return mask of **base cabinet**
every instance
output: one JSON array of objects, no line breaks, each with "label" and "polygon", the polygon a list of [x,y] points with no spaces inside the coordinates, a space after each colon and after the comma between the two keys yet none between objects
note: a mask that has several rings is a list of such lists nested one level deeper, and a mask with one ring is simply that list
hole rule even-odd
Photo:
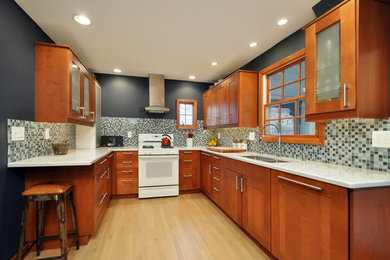
[{"label": "base cabinet", "polygon": [[179,191],[183,191],[200,190],[200,176],[199,169],[200,165],[199,160],[200,160],[199,155],[199,151],[191,150],[186,151],[180,151],[179,154]]},{"label": "base cabinet", "polygon": [[124,151],[122,152],[115,152],[115,164],[116,168],[115,173],[115,180],[114,191],[113,195],[132,195],[138,193],[138,151]]},{"label": "base cabinet", "polygon": [[288,259],[312,260],[313,259],[348,259],[348,190],[340,187],[313,180],[292,175],[273,170],[271,175],[272,199],[272,254],[281,260]]},{"label": "base cabinet", "polygon": [[200,158],[201,162],[201,189],[206,195],[210,197],[211,193],[211,160],[211,154],[203,152],[201,152]]},{"label": "base cabinet", "polygon": [[241,183],[241,174],[233,171],[229,169],[225,168],[224,170],[225,180],[224,185],[225,183],[225,211],[227,215],[231,217],[234,222],[240,226],[241,226],[241,222],[242,198],[240,183]]}]

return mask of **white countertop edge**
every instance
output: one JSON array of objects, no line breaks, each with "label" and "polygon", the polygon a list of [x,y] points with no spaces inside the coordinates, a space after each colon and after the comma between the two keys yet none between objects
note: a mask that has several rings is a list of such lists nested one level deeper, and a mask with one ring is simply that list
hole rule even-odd
[{"label": "white countertop edge", "polygon": [[[303,161],[287,157],[281,157],[289,163],[269,163],[246,158],[241,155],[258,155],[260,154],[251,152],[241,153],[222,153],[208,150],[204,147],[176,147],[180,150],[197,150],[237,160],[255,165],[264,167],[323,182],[351,189],[381,187],[390,186],[390,173],[386,172],[381,172],[364,169],[355,168],[312,161]],[[94,149],[86,149],[70,150],[67,155],[51,155],[41,156],[29,159],[8,163],[8,168],[39,167],[79,166],[89,166],[112,152],[119,151],[138,151],[138,147],[102,147]],[[276,157],[269,155],[261,155],[272,158]],[[316,174],[311,172],[318,172]],[[371,181],[369,175],[371,175]]]}]

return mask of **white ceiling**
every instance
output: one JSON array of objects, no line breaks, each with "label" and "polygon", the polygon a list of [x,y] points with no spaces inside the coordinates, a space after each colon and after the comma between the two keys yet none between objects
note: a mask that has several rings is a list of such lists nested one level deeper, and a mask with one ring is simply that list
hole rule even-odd
[{"label": "white ceiling", "polygon": [[[80,59],[94,72],[114,74],[112,68],[122,68],[123,75],[146,76],[150,73],[162,73],[169,79],[188,80],[188,75],[195,75],[200,82],[213,82],[245,64],[315,18],[312,7],[320,0],[176,0],[21,0],[15,0],[28,15],[58,44],[70,45]],[[89,17],[93,23],[89,26],[82,26],[73,21],[73,15],[82,13]],[[276,24],[280,18],[287,18],[289,22],[282,27]],[[252,49],[248,46],[251,41],[258,41],[258,46]],[[218,61],[218,66],[214,67],[209,64],[213,61]]]}]

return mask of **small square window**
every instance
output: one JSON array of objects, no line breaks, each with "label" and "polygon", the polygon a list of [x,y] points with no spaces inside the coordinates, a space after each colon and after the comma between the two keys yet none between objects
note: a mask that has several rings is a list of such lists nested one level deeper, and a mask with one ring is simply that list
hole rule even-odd
[{"label": "small square window", "polygon": [[197,127],[197,101],[195,100],[178,99],[177,102],[177,129],[196,129]]}]

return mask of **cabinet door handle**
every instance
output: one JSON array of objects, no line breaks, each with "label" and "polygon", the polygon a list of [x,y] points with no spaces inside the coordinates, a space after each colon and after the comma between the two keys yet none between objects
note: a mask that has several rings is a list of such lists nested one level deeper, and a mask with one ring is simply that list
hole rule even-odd
[{"label": "cabinet door handle", "polygon": [[192,162],[192,160],[184,160],[184,162]]},{"label": "cabinet door handle", "polygon": [[107,159],[104,159],[103,161],[98,164],[101,165],[107,161]]},{"label": "cabinet door handle", "polygon": [[184,154],[192,154],[192,152],[184,151]]},{"label": "cabinet door handle", "polygon": [[214,166],[213,169],[218,170],[219,172],[220,168]]},{"label": "cabinet door handle", "polygon": [[112,158],[113,156],[113,154],[112,154],[107,158]]},{"label": "cabinet door handle", "polygon": [[134,161],[130,161],[128,162],[125,161],[121,163],[126,164],[132,164],[133,162]]},{"label": "cabinet door handle", "polygon": [[212,188],[216,191],[219,192],[221,191],[215,187]]},{"label": "cabinet door handle", "polygon": [[86,118],[85,113],[85,108],[83,107],[78,107],[80,108],[78,109],[83,111],[82,116],[80,116],[81,119],[85,119]]},{"label": "cabinet door handle", "polygon": [[126,180],[127,179],[121,181],[124,182],[133,182],[133,180],[132,179]]},{"label": "cabinet door handle", "polygon": [[107,178],[108,179],[110,179],[110,168],[107,168],[108,173]]},{"label": "cabinet door handle", "polygon": [[213,178],[214,180],[219,181],[220,181],[220,178],[214,177]]},{"label": "cabinet door handle", "polygon": [[132,155],[134,153],[130,152],[124,152],[121,154],[126,155]]},{"label": "cabinet door handle", "polygon": [[219,160],[220,160],[220,158],[216,156],[213,156],[214,159]]},{"label": "cabinet door handle", "polygon": [[107,170],[99,177],[98,178],[98,179],[102,179],[104,176],[105,175],[107,174]]},{"label": "cabinet door handle", "polygon": [[95,120],[95,112],[90,112],[91,115],[92,113],[93,119],[92,117],[91,122],[94,122]]},{"label": "cabinet door handle", "polygon": [[206,153],[201,152],[203,153],[200,154],[207,156],[208,157],[210,157],[210,155]]},{"label": "cabinet door handle", "polygon": [[211,176],[211,164],[209,164],[209,173]]},{"label": "cabinet door handle", "polygon": [[106,194],[104,194],[102,199],[101,200],[98,204],[99,205],[101,205],[106,197],[107,196],[107,192],[104,193]]},{"label": "cabinet door handle", "polygon": [[344,107],[345,107],[349,106],[349,102],[347,100],[347,90],[349,87],[349,85],[345,83],[343,85],[343,95],[344,93],[343,99]]},{"label": "cabinet door handle", "polygon": [[132,173],[134,171],[132,170],[123,170],[122,173]]},{"label": "cabinet door handle", "polygon": [[185,178],[189,178],[193,176],[191,175],[184,175]]},{"label": "cabinet door handle", "polygon": [[236,190],[239,190],[239,183],[238,185],[239,180],[238,182],[239,176],[236,176]]},{"label": "cabinet door handle", "polygon": [[304,186],[308,188],[313,189],[318,191],[322,191],[323,189],[323,188],[315,186],[308,184],[302,182],[287,178],[283,176],[278,176],[278,178],[284,180],[288,182],[294,183],[299,185]]},{"label": "cabinet door handle", "polygon": [[241,193],[245,192],[244,191],[244,187],[243,183],[244,179],[242,177],[241,179]]}]

